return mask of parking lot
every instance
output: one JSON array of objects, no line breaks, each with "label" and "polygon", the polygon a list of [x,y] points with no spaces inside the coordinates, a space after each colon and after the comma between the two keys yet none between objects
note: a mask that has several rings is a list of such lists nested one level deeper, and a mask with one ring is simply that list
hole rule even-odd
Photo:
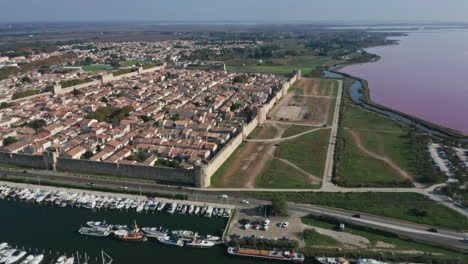
[{"label": "parking lot", "polygon": [[[299,240],[300,246],[304,246],[303,235],[303,225],[301,219],[298,217],[269,217],[265,218],[257,208],[249,208],[247,209],[239,209],[232,219],[230,224],[228,237],[234,235],[238,235],[244,237],[249,237],[254,236],[257,238],[276,239],[285,238]],[[264,220],[269,219],[268,230],[265,230],[260,223],[266,221]],[[250,227],[246,229],[243,227],[246,220],[250,223]],[[278,224],[288,222],[288,227],[279,227]],[[259,223],[258,230],[254,229],[256,223]]]}]

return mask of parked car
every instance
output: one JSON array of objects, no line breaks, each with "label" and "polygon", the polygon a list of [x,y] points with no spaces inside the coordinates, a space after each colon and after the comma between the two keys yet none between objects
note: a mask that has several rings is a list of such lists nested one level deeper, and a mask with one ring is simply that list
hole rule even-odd
[{"label": "parked car", "polygon": [[286,228],[289,226],[289,222],[284,222],[279,225],[281,226],[279,227]]}]

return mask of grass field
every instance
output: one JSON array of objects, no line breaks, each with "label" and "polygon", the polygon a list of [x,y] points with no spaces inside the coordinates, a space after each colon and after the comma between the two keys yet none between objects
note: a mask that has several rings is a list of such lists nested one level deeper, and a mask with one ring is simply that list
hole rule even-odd
[{"label": "grass field", "polygon": [[[447,228],[457,230],[468,230],[468,219],[462,215],[446,207],[435,202],[421,194],[413,193],[377,193],[373,192],[361,193],[301,193],[290,192],[288,193],[260,192],[254,193],[249,191],[248,193],[237,194],[233,193],[231,195],[244,196],[254,198],[270,200],[274,197],[282,197],[289,201],[333,207],[385,217],[404,220],[411,222]],[[413,213],[413,208],[420,208],[426,211],[426,216],[418,216]]]},{"label": "grass field", "polygon": [[129,60],[131,61],[120,62],[120,65],[125,66],[132,66],[137,64],[141,64],[141,66],[144,62],[145,64],[145,61],[137,60]]},{"label": "grass field", "polygon": [[290,73],[296,70],[301,70],[304,75],[311,74],[318,66],[331,65],[339,62],[329,57],[297,56],[293,57],[272,59],[268,62],[263,64],[258,64],[257,60],[247,59],[228,61],[227,64],[228,64],[227,68],[235,70],[244,70],[263,71],[267,72]]},{"label": "grass field", "polygon": [[343,244],[339,242],[333,238],[332,237],[321,234],[312,229],[307,229],[305,230],[304,231],[304,240],[307,246],[330,246],[334,247],[342,245]]},{"label": "grass field", "polygon": [[22,166],[15,165],[11,164],[0,164],[0,168],[6,168],[21,169],[26,169],[24,168],[30,169],[30,168]]},{"label": "grass field", "polygon": [[[330,134],[330,130],[318,130],[284,142],[280,143],[275,154],[275,156],[286,159],[302,169],[318,177],[322,177],[324,168],[328,143],[328,139]],[[296,130],[299,128],[293,127],[292,129]]]},{"label": "grass field", "polygon": [[113,68],[109,65],[86,65],[88,66],[83,66],[82,69],[86,71],[103,71],[112,69]]},{"label": "grass field", "polygon": [[[211,177],[211,187],[227,187],[221,185],[221,180],[226,170],[230,165],[235,160],[238,158],[239,153],[245,145],[245,143],[242,143],[230,156]],[[240,181],[238,186],[229,186],[232,187],[241,187],[242,185],[242,181],[241,183]]]},{"label": "grass field", "polygon": [[342,126],[346,129],[342,133],[345,143],[340,164],[337,171],[338,181],[340,185],[347,186],[380,186],[378,187],[408,185],[408,181],[402,177],[396,170],[383,161],[363,153],[358,147],[355,139],[351,135],[350,130],[354,131],[360,140],[364,148],[373,153],[382,157],[387,157],[410,175],[414,176],[416,164],[414,160],[412,151],[409,145],[409,141],[405,136],[408,129],[403,125],[390,119],[369,111],[367,111],[355,106],[347,105],[344,110],[343,122]]},{"label": "grass field", "polygon": [[[379,241],[390,244],[396,246],[391,249],[394,250],[416,250],[424,252],[428,252],[432,253],[443,254],[447,256],[458,257],[468,257],[462,254],[447,250],[442,249],[428,245],[419,243],[412,241],[401,239],[397,237],[392,237],[379,234],[368,231],[364,229],[346,226],[344,232],[367,238],[371,242],[370,248],[375,248],[379,246],[375,244]],[[338,227],[334,224],[310,217],[303,217],[302,220],[304,224],[316,227],[332,230],[338,231]],[[309,243],[305,240],[307,245],[315,246],[313,245],[323,246],[330,245],[330,243],[333,243],[334,239],[328,236],[317,234],[321,236],[315,236],[315,244],[313,240]],[[304,236],[306,239],[306,235],[304,232]]]},{"label": "grass field", "polygon": [[320,186],[315,185],[311,185],[308,181],[307,176],[302,172],[278,159],[271,159],[266,165],[264,169],[257,178],[256,185],[257,188],[316,188]]}]

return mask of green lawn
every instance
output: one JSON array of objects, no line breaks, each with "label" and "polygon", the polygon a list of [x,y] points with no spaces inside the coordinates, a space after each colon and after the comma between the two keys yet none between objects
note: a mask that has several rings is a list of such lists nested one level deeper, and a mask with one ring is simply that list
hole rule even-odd
[{"label": "green lawn", "polygon": [[314,127],[297,125],[292,125],[294,126],[289,126],[284,132],[282,136],[284,138],[302,133],[310,130],[315,129]]},{"label": "green lawn", "polygon": [[312,185],[308,182],[307,176],[301,172],[280,160],[272,159],[265,166],[264,170],[258,175],[257,180],[255,186],[258,188],[313,188],[319,187]]},{"label": "green lawn", "polygon": [[[466,258],[467,256],[462,254],[424,244],[413,241],[400,238],[396,236],[394,237],[381,234],[375,233],[370,230],[366,230],[366,228],[353,227],[345,226],[344,232],[367,238],[371,243],[371,248],[375,248],[378,241],[395,245],[394,250],[416,250],[424,252],[443,254],[447,256],[451,256],[462,257]],[[302,218],[303,223],[310,226],[318,227],[326,229],[338,231],[337,225],[314,218],[316,217],[311,217],[307,216]],[[333,238],[326,236],[322,235],[316,239],[320,239],[316,245],[321,245],[321,243],[328,244],[330,240],[334,240]],[[307,245],[314,245],[313,240],[310,244],[306,242]],[[303,236],[306,237],[305,231]]]},{"label": "green lawn", "polygon": [[143,65],[145,62],[146,61],[136,60],[132,60],[128,61],[120,62],[120,65],[125,66],[132,66],[138,64],[139,64]]},{"label": "green lawn", "polygon": [[[347,130],[343,132],[346,145],[344,151],[342,160],[339,167],[337,178],[340,185],[345,186],[353,186],[357,187],[364,186],[392,187],[395,186],[411,186],[406,180],[398,175],[398,173],[385,162],[369,156],[361,152],[356,145],[353,138]],[[361,137],[363,141],[368,140],[363,137]]]},{"label": "green lawn", "polygon": [[340,185],[347,186],[377,186],[381,187],[402,186],[411,186],[408,181],[400,176],[397,171],[381,160],[372,157],[364,153],[357,147],[355,139],[351,135],[349,130],[353,130],[359,137],[363,145],[367,150],[380,156],[387,157],[397,164],[401,168],[413,176],[416,172],[416,166],[413,153],[409,144],[409,139],[405,136],[407,131],[407,127],[395,121],[372,112],[364,110],[358,107],[347,105],[344,112],[343,119],[343,127],[347,129],[341,132],[344,139],[344,147],[341,154],[341,159],[337,166],[337,178]]},{"label": "green lawn", "polygon": [[82,66],[82,69],[86,71],[101,71],[110,70],[113,68],[109,65],[89,65],[85,66]]},{"label": "green lawn", "polygon": [[[250,197],[269,200],[275,197],[283,197],[289,201],[309,204],[313,204],[344,209],[379,216],[403,220],[411,222],[457,230],[468,230],[468,218],[446,207],[435,202],[421,194],[413,193],[378,193],[374,192],[356,193],[294,193],[296,192],[283,193],[265,192],[259,193],[247,192],[249,193],[236,194],[232,193],[231,195]],[[414,208],[419,208],[426,211],[426,216],[418,216],[413,213]]]},{"label": "green lawn", "polygon": [[304,230],[304,240],[307,246],[322,246],[335,247],[343,245],[332,237],[321,234],[312,229],[308,229]]},{"label": "green lawn", "polygon": [[[309,133],[296,138],[279,143],[276,151],[275,156],[286,159],[300,168],[318,177],[322,177],[323,174],[328,144],[328,139],[330,134],[330,130],[320,130]],[[291,127],[295,130],[299,128]]]},{"label": "green lawn", "polygon": [[3,168],[7,168],[22,169],[30,169],[30,168],[22,166],[15,165],[11,164],[0,164],[0,167]]}]

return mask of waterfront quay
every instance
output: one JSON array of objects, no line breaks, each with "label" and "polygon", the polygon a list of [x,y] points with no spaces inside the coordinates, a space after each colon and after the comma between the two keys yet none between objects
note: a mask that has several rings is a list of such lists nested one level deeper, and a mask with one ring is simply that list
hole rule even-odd
[{"label": "waterfront quay", "polygon": [[[176,263],[199,262],[210,263],[254,263],[249,260],[241,260],[237,258],[227,256],[225,247],[219,246],[204,249],[163,245],[151,239],[143,243],[131,243],[105,238],[84,236],[78,233],[80,227],[85,226],[88,221],[104,221],[117,225],[131,225],[135,222],[141,227],[157,227],[161,226],[170,230],[190,230],[205,235],[222,236],[228,221],[227,217],[213,217],[209,218],[187,214],[183,215],[178,213],[170,214],[163,212],[145,212],[138,213],[134,210],[91,210],[84,208],[51,206],[50,203],[44,203],[30,202],[17,199],[0,200],[0,208],[2,215],[0,222],[0,231],[2,235],[2,241],[19,248],[30,249],[30,252],[44,253],[49,260],[56,259],[61,255],[74,256],[89,256],[91,263],[101,263],[101,250],[109,253],[116,263],[135,263],[136,258],[142,262],[149,262],[158,261]],[[115,197],[131,199],[148,199],[143,196],[59,188],[53,187],[1,182],[0,185],[16,188],[28,188],[34,191],[39,188],[43,191],[76,193],[107,197]],[[235,209],[232,205],[175,200],[163,198],[155,198],[161,201],[198,205],[210,205],[218,208]]]}]

